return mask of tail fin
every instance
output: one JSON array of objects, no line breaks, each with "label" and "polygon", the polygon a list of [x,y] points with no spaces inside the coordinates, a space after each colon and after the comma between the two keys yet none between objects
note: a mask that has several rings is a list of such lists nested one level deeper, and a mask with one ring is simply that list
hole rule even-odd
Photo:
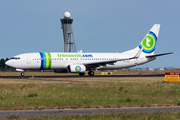
[{"label": "tail fin", "polygon": [[141,42],[138,47],[139,47],[140,50],[143,46],[143,53],[148,54],[152,54],[150,55],[154,54],[155,49],[156,45],[159,32],[160,28],[160,24],[154,24],[154,25],[148,33]]}]

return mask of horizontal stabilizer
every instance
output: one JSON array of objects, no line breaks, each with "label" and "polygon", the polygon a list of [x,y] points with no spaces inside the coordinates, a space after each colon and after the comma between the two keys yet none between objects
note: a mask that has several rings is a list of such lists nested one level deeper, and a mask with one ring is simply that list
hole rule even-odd
[{"label": "horizontal stabilizer", "polygon": [[169,52],[169,53],[158,54],[146,56],[146,58],[149,58],[161,56],[171,54],[173,54],[173,52]]}]

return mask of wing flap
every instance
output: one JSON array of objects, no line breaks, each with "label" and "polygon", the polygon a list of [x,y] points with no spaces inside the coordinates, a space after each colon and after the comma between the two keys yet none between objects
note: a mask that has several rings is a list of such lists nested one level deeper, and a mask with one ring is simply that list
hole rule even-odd
[{"label": "wing flap", "polygon": [[119,59],[106,61],[92,62],[88,63],[84,63],[85,66],[97,66],[97,67],[101,66],[105,66],[107,64],[113,64],[118,61],[130,60],[128,59],[130,58],[126,59]]}]

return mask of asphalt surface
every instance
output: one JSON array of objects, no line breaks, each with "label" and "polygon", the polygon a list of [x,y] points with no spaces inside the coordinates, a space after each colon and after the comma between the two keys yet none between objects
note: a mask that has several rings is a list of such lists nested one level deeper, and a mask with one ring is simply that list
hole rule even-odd
[{"label": "asphalt surface", "polygon": [[[76,78],[91,77],[164,77],[164,74],[151,74],[149,75],[101,75],[89,76],[85,76],[71,75],[64,75],[62,76],[63,75],[55,76],[33,76],[36,78]],[[20,79],[33,77],[31,76],[0,76],[0,78],[9,78]]]},{"label": "asphalt surface", "polygon": [[8,117],[12,116],[27,117],[44,116],[58,116],[75,115],[83,115],[100,114],[109,114],[126,113],[165,113],[180,112],[180,107],[154,107],[150,108],[122,108],[100,109],[79,109],[61,110],[41,110],[23,111],[0,111],[0,117]]}]

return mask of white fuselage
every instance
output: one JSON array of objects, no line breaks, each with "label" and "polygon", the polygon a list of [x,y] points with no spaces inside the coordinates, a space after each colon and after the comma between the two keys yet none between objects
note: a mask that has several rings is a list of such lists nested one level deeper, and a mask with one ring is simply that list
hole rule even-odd
[{"label": "white fuselage", "polygon": [[[14,59],[12,59],[6,62],[7,65],[13,67],[17,69],[21,69],[25,70],[29,69],[38,70],[65,70],[66,72],[68,64],[69,65],[75,64],[78,65],[82,65],[86,63],[91,63],[103,61],[108,61],[113,60],[130,58],[130,57],[134,56],[134,54],[128,53],[67,53],[51,52],[49,53],[45,52],[42,53],[31,53],[21,54],[14,57]],[[155,59],[156,58],[151,59],[147,58],[144,56],[140,56],[139,58],[135,59],[120,61],[118,61],[112,64],[108,64],[102,65],[96,68],[96,70],[105,69],[119,69],[131,67],[142,64],[146,63]]]}]

